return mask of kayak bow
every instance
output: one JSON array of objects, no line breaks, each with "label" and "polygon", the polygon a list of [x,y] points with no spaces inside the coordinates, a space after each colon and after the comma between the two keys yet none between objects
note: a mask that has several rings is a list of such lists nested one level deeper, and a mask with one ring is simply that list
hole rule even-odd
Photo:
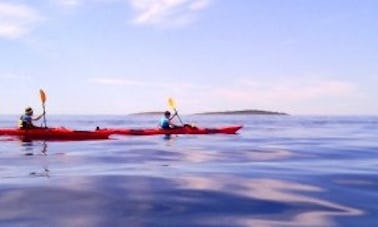
[{"label": "kayak bow", "polygon": [[107,132],[112,134],[127,135],[141,135],[139,136],[147,135],[151,135],[174,134],[227,134],[236,134],[238,130],[239,130],[243,127],[241,126],[232,126],[216,128],[202,128],[186,126],[184,127],[175,128],[169,129],[152,128],[142,129],[100,129],[97,131],[103,132]]}]

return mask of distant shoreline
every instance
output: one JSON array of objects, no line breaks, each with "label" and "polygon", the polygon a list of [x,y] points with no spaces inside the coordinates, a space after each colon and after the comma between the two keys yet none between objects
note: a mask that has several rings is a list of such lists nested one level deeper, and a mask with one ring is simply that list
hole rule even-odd
[{"label": "distant shoreline", "polygon": [[[209,112],[205,112],[190,114],[191,115],[289,115],[289,114],[281,112],[270,111],[260,110],[234,110],[232,111],[219,111]],[[129,114],[132,115],[163,115],[164,113],[164,111],[151,111],[147,112],[143,112]]]},{"label": "distant shoreline", "polygon": [[234,111],[221,111],[209,112],[197,113],[194,115],[289,115],[289,114],[281,112],[270,111],[260,110],[238,110]]}]

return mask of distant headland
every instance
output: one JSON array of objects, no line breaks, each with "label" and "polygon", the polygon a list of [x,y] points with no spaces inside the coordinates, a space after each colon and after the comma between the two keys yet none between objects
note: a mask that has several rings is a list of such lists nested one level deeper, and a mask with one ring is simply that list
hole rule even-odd
[{"label": "distant headland", "polygon": [[132,115],[163,115],[164,113],[164,111],[150,111],[146,112],[141,112],[129,114]]},{"label": "distant headland", "polygon": [[287,113],[271,111],[259,110],[253,110],[247,109],[249,110],[243,110],[225,111],[206,112],[200,113],[195,114],[197,115],[288,115]]},{"label": "distant headland", "polygon": [[[248,110],[240,110],[220,111],[208,112],[194,113],[194,115],[289,115],[289,114],[281,112],[270,111],[260,110],[246,109]],[[163,115],[164,113],[164,111],[151,111],[147,112],[142,112],[130,114],[133,115]]]}]

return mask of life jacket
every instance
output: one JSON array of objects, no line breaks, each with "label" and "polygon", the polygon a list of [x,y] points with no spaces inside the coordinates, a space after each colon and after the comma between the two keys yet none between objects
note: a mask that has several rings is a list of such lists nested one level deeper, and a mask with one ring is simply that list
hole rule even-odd
[{"label": "life jacket", "polygon": [[160,123],[159,124],[162,129],[168,129],[170,128],[170,124],[169,119],[165,118],[167,117],[163,117],[160,119]]},{"label": "life jacket", "polygon": [[20,117],[18,121],[18,128],[24,128],[24,123],[21,118],[23,117]]},{"label": "life jacket", "polygon": [[21,128],[32,128],[34,127],[32,123],[24,120],[24,116],[26,115],[22,115],[22,117],[21,115],[18,121],[18,127]]}]

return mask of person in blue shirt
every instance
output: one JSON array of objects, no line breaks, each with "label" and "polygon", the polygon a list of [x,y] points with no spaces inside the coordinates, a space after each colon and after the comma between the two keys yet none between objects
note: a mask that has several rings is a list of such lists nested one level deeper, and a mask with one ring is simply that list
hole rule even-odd
[{"label": "person in blue shirt", "polygon": [[172,117],[171,114],[169,111],[165,111],[164,115],[160,120],[159,124],[160,128],[165,129],[169,129],[178,127],[180,127],[176,125],[171,122],[171,121],[177,114],[177,112],[174,113]]},{"label": "person in blue shirt", "polygon": [[22,115],[19,120],[19,128],[26,129],[35,128],[39,128],[32,123],[32,122],[41,119],[45,114],[45,112],[44,112],[40,115],[35,118],[33,118],[33,110],[31,107],[27,107],[25,110],[25,114]]}]

